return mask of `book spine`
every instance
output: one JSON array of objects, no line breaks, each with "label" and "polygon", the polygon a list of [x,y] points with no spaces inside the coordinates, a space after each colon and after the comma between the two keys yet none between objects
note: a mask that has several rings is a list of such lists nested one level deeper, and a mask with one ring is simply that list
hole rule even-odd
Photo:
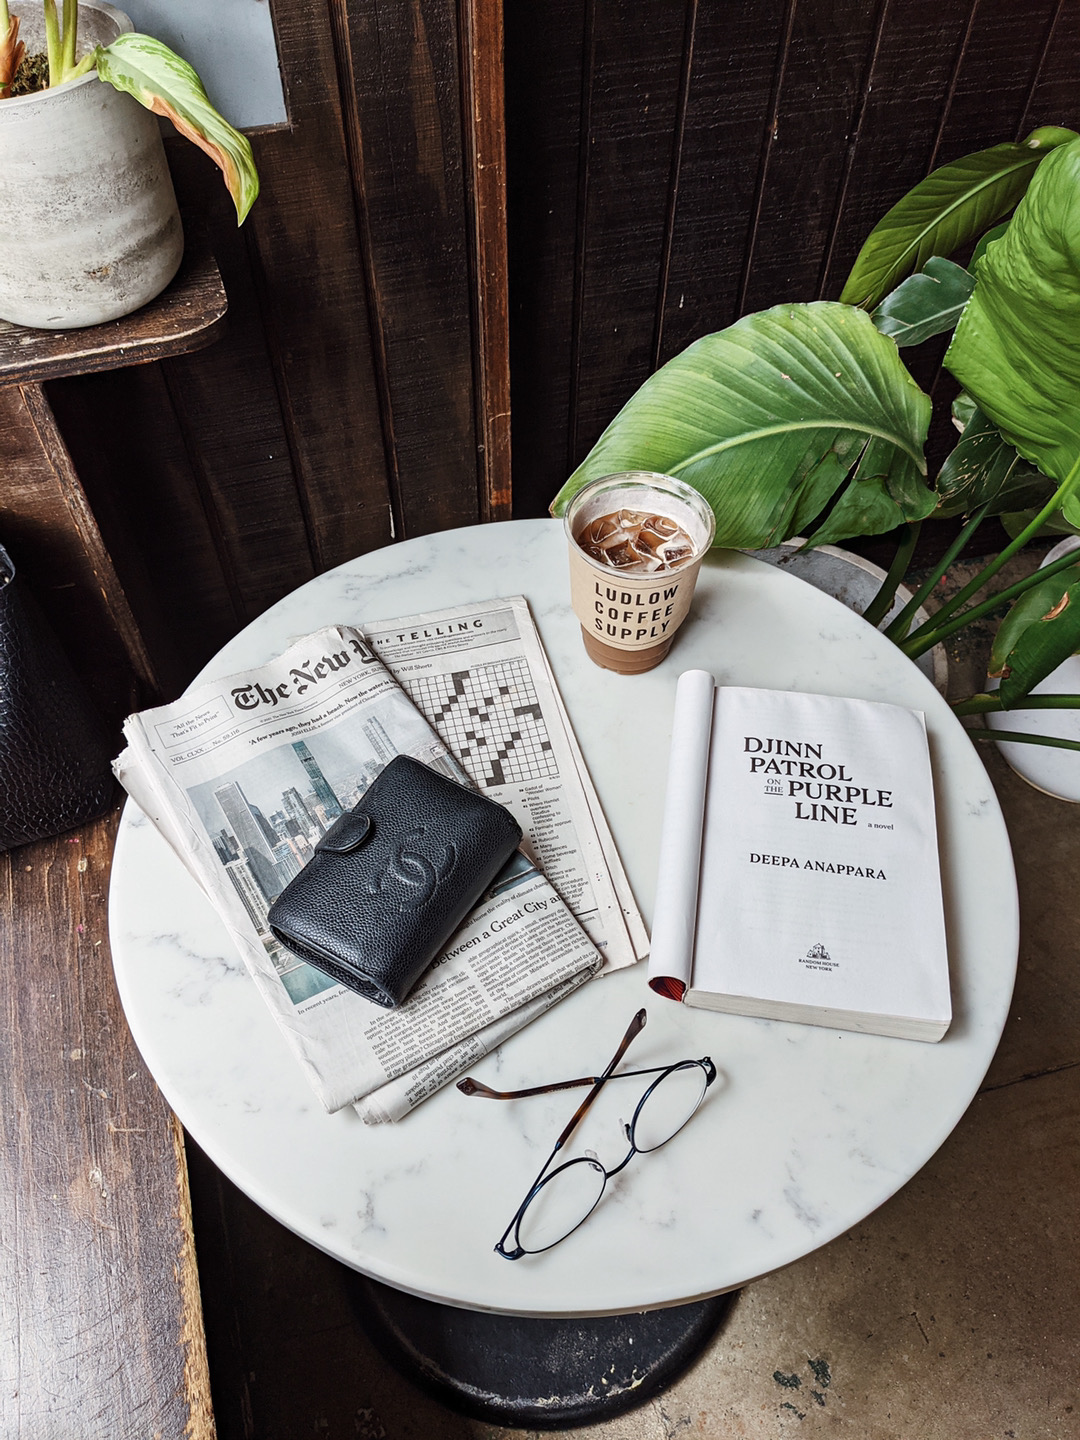
[{"label": "book spine", "polygon": [[657,994],[680,1001],[690,983],[697,910],[703,822],[716,691],[714,676],[702,670],[690,670],[681,675],[676,690],[671,747],[661,839],[648,984]]}]

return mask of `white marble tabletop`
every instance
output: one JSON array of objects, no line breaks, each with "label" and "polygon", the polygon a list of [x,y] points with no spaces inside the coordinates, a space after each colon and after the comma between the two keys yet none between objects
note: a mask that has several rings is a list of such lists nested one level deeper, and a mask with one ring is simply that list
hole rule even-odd
[{"label": "white marble tabletop", "polygon": [[[844,1232],[889,1197],[925,1163],[960,1119],[987,1069],[1007,1014],[1017,955],[1018,916],[1012,859],[997,799],[973,747],[931,683],[863,620],[799,580],[741,555],[713,554],[704,565],[693,610],[666,663],[647,675],[621,678],[590,664],[569,606],[561,526],[542,520],[470,528],[420,538],[361,557],[312,581],[269,610],[225,647],[202,677],[265,661],[292,637],[336,621],[352,624],[513,593],[527,595],[640,905],[650,917],[673,691],[681,670],[703,666],[724,682],[854,695],[903,703],[926,711],[938,791],[955,1019],[945,1039],[935,1045],[690,1010],[649,993],[643,965],[592,982],[476,1067],[477,1076],[511,1089],[596,1070],[607,1061],[635,1010],[645,1004],[650,1019],[630,1054],[637,1067],[711,1054],[720,1076],[689,1126],[666,1149],[636,1159],[613,1181],[593,1217],[567,1241],[546,1254],[509,1264],[492,1249],[573,1108],[579,1091],[506,1104],[466,1098],[449,1086],[397,1126],[365,1127],[352,1111],[323,1114],[208,904],[145,819],[129,804],[121,827],[113,873],[110,924],[119,991],[136,1041],[165,1095],[198,1143],[237,1185],[287,1227],[352,1267],[407,1291],[451,1304],[536,1316],[617,1313],[680,1303],[729,1289],[795,1260]],[[638,1092],[610,1085],[582,1128],[580,1143],[611,1165],[623,1156],[618,1121],[628,1119]]]}]

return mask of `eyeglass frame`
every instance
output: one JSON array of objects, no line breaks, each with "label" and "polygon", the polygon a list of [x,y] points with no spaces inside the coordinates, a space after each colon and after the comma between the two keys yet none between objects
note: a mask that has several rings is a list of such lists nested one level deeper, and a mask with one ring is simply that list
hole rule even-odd
[{"label": "eyeglass frame", "polygon": [[[531,1254],[543,1254],[573,1234],[592,1214],[606,1190],[607,1181],[623,1170],[637,1154],[653,1153],[674,1138],[692,1118],[717,1076],[716,1066],[708,1055],[698,1060],[687,1059],[662,1067],[648,1067],[615,1075],[614,1070],[630,1045],[646,1024],[648,1012],[643,1008],[636,1013],[610,1062],[601,1074],[511,1092],[498,1092],[467,1076],[456,1083],[461,1093],[495,1099],[518,1099],[588,1085],[592,1087],[560,1135],[547,1159],[494,1249],[503,1258],[513,1261]],[[631,1119],[622,1126],[630,1143],[629,1152],[617,1166],[607,1170],[594,1156],[576,1156],[549,1172],[551,1164],[583,1119],[605,1085],[612,1079],[632,1078],[651,1074],[658,1077],[643,1091]],[[525,1249],[520,1243],[519,1227],[530,1205],[546,1184],[572,1166],[585,1163],[602,1172],[603,1179],[595,1201],[577,1223],[551,1243],[536,1250]],[[643,1106],[667,1076],[679,1070],[697,1066],[705,1072],[705,1085],[698,1103],[678,1128],[651,1150],[641,1150],[634,1142],[633,1133]],[[513,1233],[516,1245],[509,1251],[505,1244]]]}]

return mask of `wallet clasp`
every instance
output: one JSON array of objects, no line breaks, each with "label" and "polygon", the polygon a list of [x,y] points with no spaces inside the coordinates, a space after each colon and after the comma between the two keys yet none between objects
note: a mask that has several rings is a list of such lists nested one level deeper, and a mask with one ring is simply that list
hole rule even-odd
[{"label": "wallet clasp", "polygon": [[357,851],[370,837],[375,827],[370,816],[353,810],[339,816],[321,838],[315,847],[315,851],[326,851],[337,854],[348,854]]}]

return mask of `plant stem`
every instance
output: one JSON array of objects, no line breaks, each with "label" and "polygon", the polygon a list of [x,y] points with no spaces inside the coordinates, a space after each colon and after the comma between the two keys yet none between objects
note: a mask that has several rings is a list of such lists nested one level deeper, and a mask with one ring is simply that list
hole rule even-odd
[{"label": "plant stem", "polygon": [[1071,551],[1003,590],[992,595],[978,605],[940,624],[936,623],[942,612],[938,612],[906,641],[899,646],[911,659],[917,657],[971,622],[982,618],[1003,605],[1011,602],[1036,585],[1060,572],[1080,563],[1080,552]]},{"label": "plant stem", "polygon": [[904,526],[904,534],[897,548],[888,571],[875,597],[864,612],[863,617],[870,625],[878,626],[891,607],[898,587],[908,567],[921,529],[921,522],[909,523]]},{"label": "plant stem", "polygon": [[62,84],[63,63],[62,44],[55,0],[43,0],[44,17],[49,73],[49,88]]},{"label": "plant stem", "polygon": [[920,654],[927,647],[920,645],[912,651],[907,646],[937,628],[942,620],[955,612],[990,581],[997,572],[1025,545],[1038,534],[1043,525],[1069,499],[1080,480],[1080,457],[1078,457],[1064,480],[1044,507],[1016,538],[1012,541],[967,585],[948,601],[943,604],[933,617],[913,632],[906,643],[901,646],[905,653],[914,656]]},{"label": "plant stem", "polygon": [[65,81],[72,78],[70,73],[75,67],[75,58],[77,41],[78,9],[77,0],[63,0],[62,61]]},{"label": "plant stem", "polygon": [[65,79],[68,82],[81,78],[83,75],[96,68],[98,56],[101,47],[96,47],[92,50],[88,51],[74,68],[66,72]]},{"label": "plant stem", "polygon": [[[1008,708],[1025,709],[1080,709],[1080,694],[1049,694],[1027,695],[1017,706]],[[959,717],[992,712],[1003,712],[1006,708],[1002,703],[998,694],[993,692],[987,692],[972,696],[967,700],[955,703],[952,707],[954,713]]]},{"label": "plant stem", "polygon": [[885,631],[886,636],[899,644],[905,639],[909,627],[919,608],[923,604],[985,518],[989,505],[987,501],[970,516],[942,559]]},{"label": "plant stem", "polygon": [[10,18],[7,0],[0,0],[0,38],[6,35],[10,27]]},{"label": "plant stem", "polygon": [[1061,737],[1039,735],[1026,732],[1015,732],[986,729],[968,729],[964,732],[973,740],[1016,742],[1035,744],[1080,751],[1080,741],[1069,740]]}]

